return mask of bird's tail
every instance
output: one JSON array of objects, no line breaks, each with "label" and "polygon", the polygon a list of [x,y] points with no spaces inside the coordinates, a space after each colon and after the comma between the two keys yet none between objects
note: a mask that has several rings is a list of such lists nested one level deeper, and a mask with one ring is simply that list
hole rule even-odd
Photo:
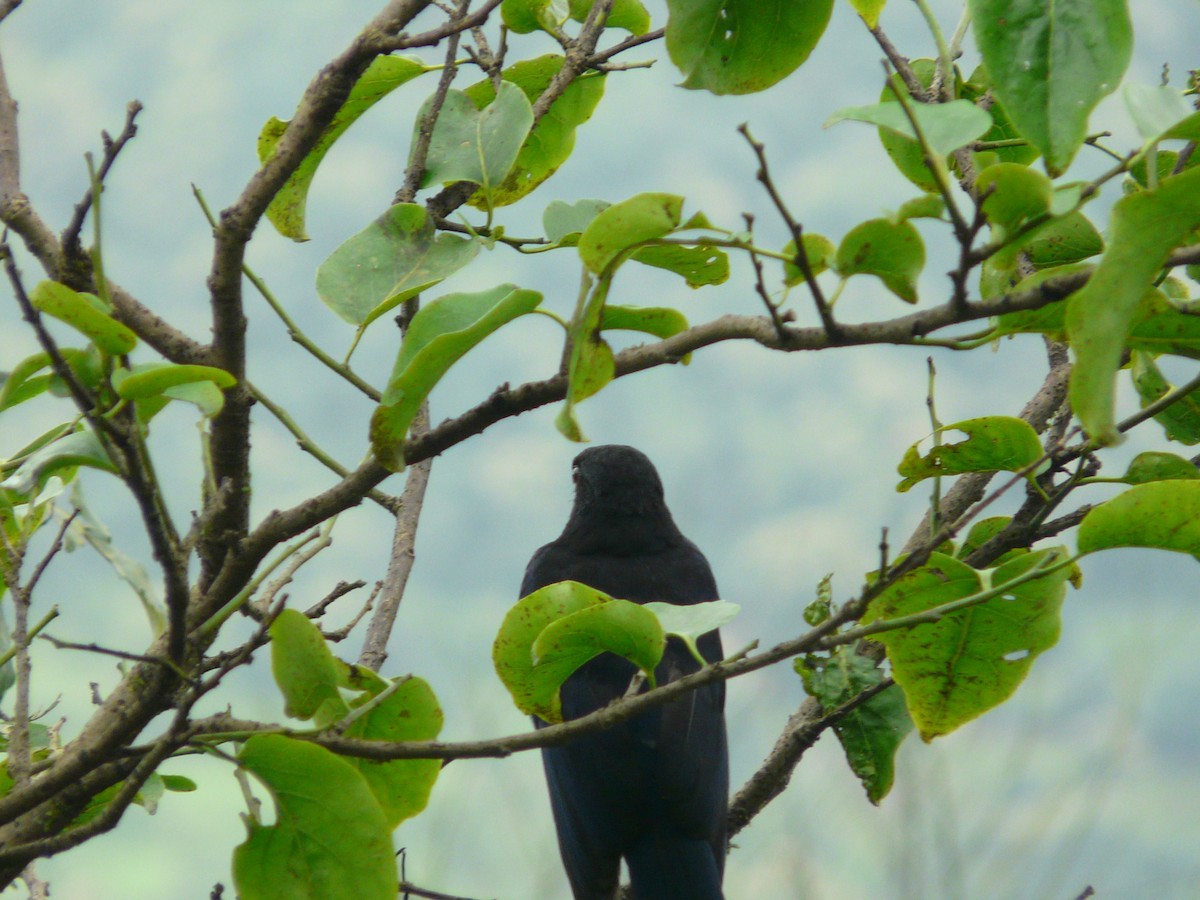
[{"label": "bird's tail", "polygon": [[721,885],[722,875],[711,844],[704,840],[651,834],[637,843],[626,856],[630,874],[632,893],[635,900],[724,900]]}]

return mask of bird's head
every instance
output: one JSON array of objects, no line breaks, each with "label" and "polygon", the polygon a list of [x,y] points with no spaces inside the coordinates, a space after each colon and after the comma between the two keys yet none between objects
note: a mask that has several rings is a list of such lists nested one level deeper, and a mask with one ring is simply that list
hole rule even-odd
[{"label": "bird's head", "polygon": [[609,515],[635,517],[665,513],[663,486],[656,469],[646,455],[632,447],[621,445],[603,445],[586,449],[575,458],[572,469],[575,486],[575,511],[601,512]]}]

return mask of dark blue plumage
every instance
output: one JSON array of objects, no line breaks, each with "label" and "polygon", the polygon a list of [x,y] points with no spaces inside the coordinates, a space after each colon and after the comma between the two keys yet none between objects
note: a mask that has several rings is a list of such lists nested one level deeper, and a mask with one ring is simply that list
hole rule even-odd
[{"label": "dark blue plumage", "polygon": [[[636,900],[720,900],[726,841],[728,758],[723,708],[724,682],[708,685],[684,697],[603,732],[579,738],[567,745],[542,750],[561,854],[576,900],[612,900],[618,890],[620,860],[626,859]],[[600,446],[583,451],[573,464],[577,496],[568,522],[560,538],[538,550],[527,566],[521,596],[554,582],[574,579],[620,599],[688,604],[719,599],[715,582],[705,557],[677,528],[664,501],[661,482],[651,462],[639,451],[625,446]],[[564,718],[573,719],[598,709],[625,693],[635,668],[622,658],[604,653],[570,676],[561,691]],[[661,685],[700,668],[680,642],[671,638],[655,675]],[[720,636],[715,630],[698,640],[700,651],[709,662],[722,658]]]}]

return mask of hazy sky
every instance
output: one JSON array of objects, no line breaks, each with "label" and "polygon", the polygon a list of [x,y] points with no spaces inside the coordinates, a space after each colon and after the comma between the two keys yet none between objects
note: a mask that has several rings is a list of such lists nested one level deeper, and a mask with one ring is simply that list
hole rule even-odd
[{"label": "hazy sky", "polygon": [[[1197,761],[1195,562],[1178,555],[1125,551],[1086,564],[1084,588],[1067,597],[1062,643],[1039,660],[1011,703],[932,746],[906,742],[897,788],[879,810],[869,806],[829,736],[804,759],[788,793],[739,838],[726,878],[730,897],[1074,897],[1089,883],[1104,897],[1191,897],[1200,878],[1200,766]],[[190,193],[194,183],[216,208],[229,204],[256,167],[255,138],[268,116],[289,117],[305,84],[377,10],[377,2],[108,0],[30,0],[0,28],[6,73],[21,110],[24,189],[53,227],[62,228],[87,183],[82,152],[97,149],[100,129],[118,131],[129,99],[145,103],[139,135],[119,162],[104,197],[106,267],[112,278],[195,337],[206,338],[209,231]],[[595,442],[636,443],[658,463],[679,525],[709,556],[725,597],[744,606],[725,644],[772,643],[801,631],[800,611],[829,571],[839,600],[850,598],[877,561],[881,526],[902,544],[928,501],[922,489],[897,494],[895,467],[906,446],[927,434],[925,351],[873,348],[784,356],[749,346],[722,346],[699,352],[691,364],[623,378],[579,408],[583,428]],[[738,229],[743,211],[754,212],[761,241],[781,247],[787,237],[754,179],[754,157],[734,129],[743,121],[766,144],[778,183],[807,229],[833,238],[917,194],[890,166],[871,128],[851,123],[821,128],[834,109],[873,102],[880,88],[879,48],[843,2],[806,66],[764,95],[726,99],[680,89],[661,45],[630,55],[657,65],[609,77],[605,97],[565,167],[531,198],[497,216],[511,234],[536,234],[547,202],[595,197],[616,201],[648,189],[678,192],[716,223]],[[436,461],[412,578],[384,674],[415,673],[429,679],[447,709],[446,737],[470,739],[526,729],[492,670],[489,645],[533,549],[556,536],[569,510],[571,445],[554,432],[551,406],[498,425]],[[428,811],[398,830],[412,881],[450,893],[513,900],[566,896],[536,754],[501,762],[454,762],[441,777]],[[186,760],[170,767],[201,782],[199,794],[167,797],[153,819],[134,808],[116,832],[40,867],[59,897],[133,900],[205,896],[217,880],[228,884],[229,850],[244,838],[237,787],[227,765]],[[339,356],[352,332],[315,298],[313,271],[331,250],[384,209],[401,180],[415,111],[434,87],[431,75],[403,87],[358,124],[324,162],[309,202],[310,243],[297,245],[262,227],[248,257],[303,327]],[[264,304],[250,298],[251,378],[348,466],[362,458],[369,408],[308,362]],[[965,355],[937,353],[937,398],[942,421],[1018,412],[1045,370],[1039,341],[1026,339]],[[549,320],[533,316],[502,331],[458,366],[432,396],[435,422],[475,405],[499,384],[545,377],[557,367],[561,337]],[[108,571],[81,551],[59,561],[43,599],[65,607],[56,634],[66,638],[116,633],[109,642],[140,650],[148,634],[140,609]],[[752,772],[803,695],[795,674],[784,666],[732,682],[728,699],[734,786]],[[391,535],[387,517],[367,507],[342,517],[331,549],[294,588],[295,603],[306,606],[340,580],[381,578]],[[665,273],[627,267],[613,285],[617,303],[675,305],[694,321],[762,309],[740,261],[728,285],[695,292]],[[1165,62],[1180,77],[1192,65],[1198,8],[1191,0],[1144,0],[1135,4],[1137,47],[1129,78],[1155,84]],[[547,306],[569,315],[579,278],[573,254],[525,257],[498,248],[436,291],[476,289],[507,281],[544,291]],[[294,503],[331,482],[270,419],[257,416],[255,515]],[[89,714],[89,680],[109,689],[118,676],[107,659],[38,650],[38,701],[60,700],[67,735]],[[181,520],[195,505],[199,465],[192,414],[171,409],[155,422],[155,453]],[[282,707],[262,659],[209,705],[278,721]],[[394,332],[382,321],[354,355],[357,369],[376,384],[385,380],[396,350]],[[905,55],[932,53],[914,5],[896,0],[882,22]],[[838,314],[862,319],[906,312],[868,278],[842,297]],[[133,512],[110,478],[87,477],[88,498],[125,540]],[[0,369],[33,351],[13,305],[0,305]],[[931,252],[921,288],[933,299],[946,291],[944,231],[922,224]],[[1119,98],[1109,98],[1092,121],[1120,148],[1133,139]],[[551,51],[546,40],[513,36],[512,59]],[[954,29],[959,4],[932,2],[945,30]],[[8,418],[0,419],[0,453],[20,442]],[[1159,439],[1150,433],[1113,453],[1119,461]],[[65,414],[48,403],[33,410],[47,428]],[[1108,164],[1096,153],[1079,158],[1081,176]],[[124,548],[150,565],[145,542],[131,537]],[[655,24],[665,21],[665,3],[651,3]]]}]

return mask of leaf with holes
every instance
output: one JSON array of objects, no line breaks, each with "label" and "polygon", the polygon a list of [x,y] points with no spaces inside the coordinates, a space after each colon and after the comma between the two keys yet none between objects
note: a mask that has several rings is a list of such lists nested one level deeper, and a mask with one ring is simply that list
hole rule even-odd
[{"label": "leaf with holes", "polygon": [[[911,716],[925,742],[950,732],[1008,699],[1026,676],[1035,658],[1056,643],[1060,632],[1059,613],[1072,567],[1066,567],[1014,586],[995,597],[932,622],[876,634],[871,638],[885,645],[896,683],[902,687]],[[986,583],[999,587],[1028,573],[1033,567],[1050,565],[1066,557],[1065,547],[1026,553],[983,574],[942,553],[932,553],[928,564],[902,577],[873,600],[862,622],[867,623],[911,615],[980,593],[985,583],[980,574],[988,575]]]},{"label": "leaf with holes", "polygon": [[[851,768],[862,784],[871,803],[877,806],[892,788],[895,774],[895,755],[901,742],[914,728],[906,706],[903,692],[898,686],[892,685],[837,720],[833,727]],[[881,683],[885,676],[874,662],[843,647],[837,649],[819,668],[807,665],[799,657],[794,663],[795,670],[801,675],[806,692],[817,699],[826,713],[831,712],[871,687]]]},{"label": "leaf with holes", "polygon": [[707,90],[715,94],[744,94],[765,90],[789,75],[806,60],[820,39],[829,21],[834,0],[667,0],[669,16],[666,31],[666,46],[672,61],[685,77],[682,87]]},{"label": "leaf with holes", "polygon": [[897,470],[904,478],[896,488],[903,493],[921,481],[933,477],[985,471],[1017,471],[1036,461],[1043,453],[1039,437],[1029,424],[1015,417],[993,416],[968,420],[944,426],[942,432],[958,431],[968,435],[964,441],[935,445],[925,457],[919,454],[919,443],[910,446]]}]

